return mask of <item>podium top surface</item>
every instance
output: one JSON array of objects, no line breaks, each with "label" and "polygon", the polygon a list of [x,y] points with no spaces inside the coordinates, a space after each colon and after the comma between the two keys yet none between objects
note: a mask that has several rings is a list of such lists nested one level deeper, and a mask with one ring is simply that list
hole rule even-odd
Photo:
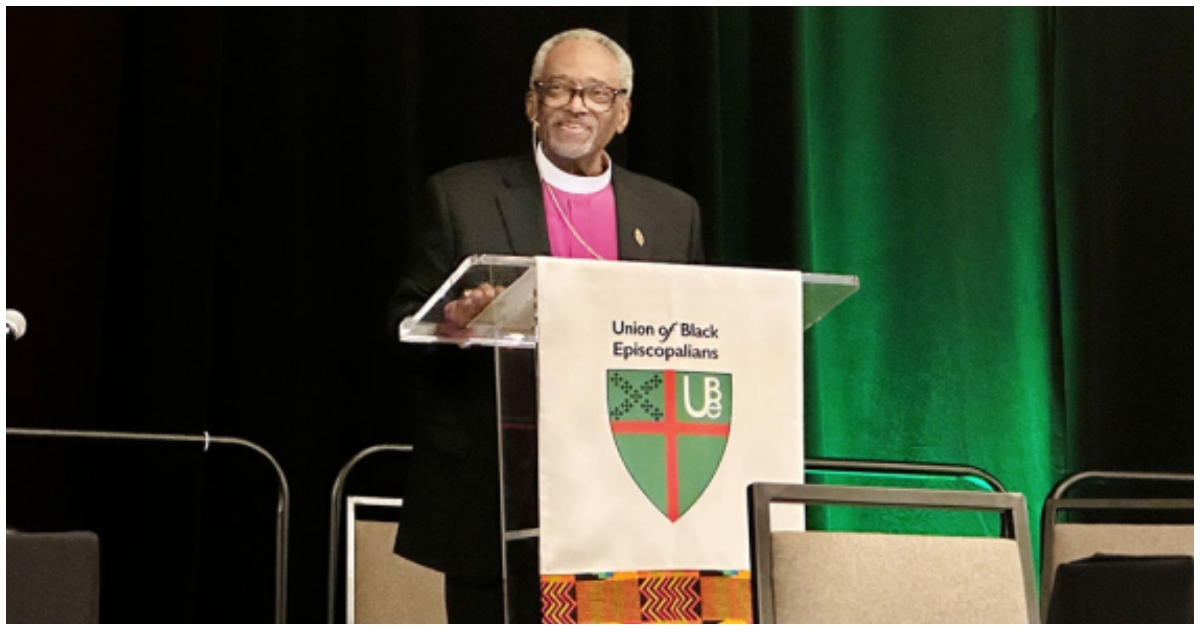
[{"label": "podium top surface", "polygon": [[[432,296],[416,313],[401,322],[399,333],[402,343],[443,343],[465,346],[475,345],[514,348],[535,348],[538,340],[536,317],[537,257],[478,255],[465,259]],[[824,317],[849,296],[858,290],[859,282],[857,276],[801,272],[795,271],[801,275],[804,297],[803,323],[805,330]],[[497,298],[465,328],[452,327],[445,322],[443,311],[446,304],[485,282],[503,289]]]}]

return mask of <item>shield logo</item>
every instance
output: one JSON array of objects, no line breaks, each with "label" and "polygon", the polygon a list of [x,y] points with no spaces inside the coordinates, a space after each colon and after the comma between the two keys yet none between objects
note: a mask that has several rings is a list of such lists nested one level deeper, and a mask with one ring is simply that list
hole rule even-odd
[{"label": "shield logo", "polygon": [[732,420],[732,374],[723,373],[685,372],[670,370],[607,370],[607,396],[610,424],[616,446],[624,465],[645,496],[673,523],[692,507],[708,487],[719,466],[726,448]]}]

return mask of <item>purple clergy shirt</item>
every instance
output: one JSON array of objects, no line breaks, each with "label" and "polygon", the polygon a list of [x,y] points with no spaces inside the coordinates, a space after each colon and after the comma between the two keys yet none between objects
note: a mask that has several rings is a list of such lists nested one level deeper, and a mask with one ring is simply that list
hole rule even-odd
[{"label": "purple clergy shirt", "polygon": [[611,182],[595,193],[571,193],[555,187],[552,196],[550,184],[543,182],[543,198],[547,228],[552,256],[559,257],[594,259],[593,254],[574,236],[555,205],[555,200],[580,237],[598,254],[605,260],[618,260],[618,250],[615,198]]}]

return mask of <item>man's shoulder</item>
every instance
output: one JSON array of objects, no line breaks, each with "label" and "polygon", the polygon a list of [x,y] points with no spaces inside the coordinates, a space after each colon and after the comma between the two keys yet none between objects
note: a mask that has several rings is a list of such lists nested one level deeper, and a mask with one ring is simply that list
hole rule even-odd
[{"label": "man's shoulder", "polygon": [[506,180],[523,168],[526,162],[533,164],[530,158],[515,157],[504,158],[476,161],[460,164],[443,170],[431,176],[430,179],[450,185],[462,182],[481,182],[494,181],[498,183]]},{"label": "man's shoulder", "polygon": [[670,184],[616,165],[614,169],[614,186],[623,187],[640,196],[652,198],[663,204],[698,207],[697,201],[688,193]]}]

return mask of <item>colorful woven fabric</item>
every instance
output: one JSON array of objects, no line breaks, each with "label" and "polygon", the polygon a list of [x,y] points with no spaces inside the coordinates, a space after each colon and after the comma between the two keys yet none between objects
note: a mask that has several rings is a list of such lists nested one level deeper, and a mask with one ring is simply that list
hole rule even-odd
[{"label": "colorful woven fabric", "polygon": [[541,579],[544,623],[749,623],[752,619],[749,571],[656,571],[652,572],[563,575],[544,575]]}]

